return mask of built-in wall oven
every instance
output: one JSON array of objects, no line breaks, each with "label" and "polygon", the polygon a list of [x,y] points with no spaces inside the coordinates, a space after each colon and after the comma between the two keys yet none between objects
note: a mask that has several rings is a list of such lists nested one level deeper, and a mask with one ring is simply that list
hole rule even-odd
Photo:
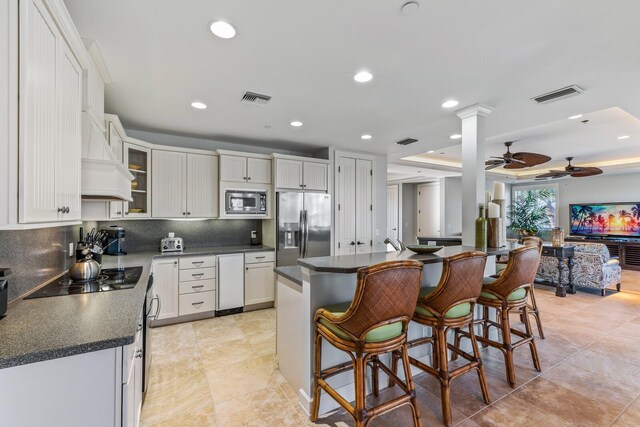
[{"label": "built-in wall oven", "polygon": [[267,216],[267,190],[243,189],[225,189],[225,210],[226,214],[233,215],[233,214],[246,215]]}]

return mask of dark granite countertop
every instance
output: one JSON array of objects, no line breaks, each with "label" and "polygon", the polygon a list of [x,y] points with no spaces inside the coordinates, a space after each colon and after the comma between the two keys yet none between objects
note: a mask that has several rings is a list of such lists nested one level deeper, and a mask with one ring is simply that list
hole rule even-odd
[{"label": "dark granite countertop", "polygon": [[140,280],[135,288],[87,294],[50,297],[25,300],[21,298],[14,301],[9,305],[6,316],[0,320],[0,369],[126,345],[133,343],[137,330],[137,321],[143,306],[146,293],[146,286],[152,262],[155,257],[200,255],[260,251],[273,251],[273,248],[265,246],[223,246],[217,247],[188,249],[181,253],[162,254],[157,251],[138,252],[119,257],[104,256],[102,268],[114,268],[142,266],[143,270]]},{"label": "dark granite countertop", "polygon": [[164,253],[156,252],[154,256],[159,257],[191,256],[203,255],[213,255],[235,253],[261,252],[264,251],[275,251],[273,247],[262,245],[257,245],[253,246],[247,245],[245,246],[223,246],[201,247],[187,247],[181,252],[170,252]]},{"label": "dark granite countertop", "polygon": [[300,265],[294,266],[283,266],[274,268],[274,272],[279,275],[284,277],[302,286],[302,273]]},{"label": "dark granite countertop", "polygon": [[362,254],[306,258],[298,260],[298,264],[311,270],[321,272],[346,273],[355,273],[359,268],[387,261],[406,260],[418,260],[425,264],[442,262],[443,258],[455,255],[464,252],[478,250],[485,252],[489,255],[497,255],[506,254],[517,246],[509,246],[502,248],[476,248],[469,246],[448,246],[433,254],[418,254],[409,250],[399,252],[393,251]]}]

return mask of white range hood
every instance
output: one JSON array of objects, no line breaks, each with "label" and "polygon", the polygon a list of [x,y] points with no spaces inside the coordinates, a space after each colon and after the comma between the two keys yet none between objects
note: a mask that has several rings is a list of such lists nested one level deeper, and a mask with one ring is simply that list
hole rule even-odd
[{"label": "white range hood", "polygon": [[131,181],[135,178],[123,164],[118,161],[108,144],[102,130],[98,128],[87,112],[83,112],[82,121],[82,145],[81,166],[82,172],[81,189],[82,199],[86,201],[132,201],[131,192]]}]

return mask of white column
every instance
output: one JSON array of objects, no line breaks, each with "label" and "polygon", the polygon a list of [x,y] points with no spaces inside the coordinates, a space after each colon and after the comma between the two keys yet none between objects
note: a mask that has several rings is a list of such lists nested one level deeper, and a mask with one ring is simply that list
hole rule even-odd
[{"label": "white column", "polygon": [[492,108],[483,104],[476,104],[457,111],[456,113],[462,122],[462,241],[463,245],[473,246],[475,242],[475,220],[478,215],[478,206],[485,203],[485,117],[492,113]]}]

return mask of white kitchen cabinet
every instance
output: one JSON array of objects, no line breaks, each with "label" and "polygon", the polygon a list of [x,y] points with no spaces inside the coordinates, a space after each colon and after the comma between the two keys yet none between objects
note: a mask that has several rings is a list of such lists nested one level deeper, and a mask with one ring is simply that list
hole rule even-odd
[{"label": "white kitchen cabinet", "polygon": [[271,184],[271,159],[247,157],[247,181],[251,183],[258,184]]},{"label": "white kitchen cabinet", "polygon": [[276,158],[276,188],[281,189],[327,191],[328,187],[328,163],[299,160],[288,158]]},{"label": "white kitchen cabinet", "polygon": [[131,185],[132,187],[131,194],[133,201],[124,203],[124,210],[125,218],[147,218],[151,217],[151,176],[152,171],[151,148],[125,141],[124,146],[124,163],[135,178]]},{"label": "white kitchen cabinet", "polygon": [[154,192],[152,199],[152,209],[153,217],[160,218],[212,218],[216,216],[218,195],[217,190],[217,157],[210,155],[160,150],[154,150],[152,155],[153,163],[152,185]]},{"label": "white kitchen cabinet", "polygon": [[273,271],[275,264],[274,262],[263,262],[265,263],[245,264],[245,286],[244,305],[249,306],[253,304],[265,303],[274,301],[275,297],[275,275]]},{"label": "white kitchen cabinet", "polygon": [[271,184],[271,159],[254,155],[257,157],[248,156],[244,156],[240,154],[224,154],[219,150],[220,154],[220,181],[231,182],[240,182],[258,184]]},{"label": "white kitchen cabinet", "polygon": [[303,164],[303,185],[305,190],[327,191],[328,187],[328,163],[309,162],[305,161]]},{"label": "white kitchen cabinet", "polygon": [[336,223],[335,230],[336,254],[368,253],[372,250],[373,198],[372,177],[373,164],[372,160],[348,156],[338,156],[336,162],[337,169],[336,174]]},{"label": "white kitchen cabinet", "polygon": [[162,218],[183,218],[187,216],[186,205],[187,196],[186,192],[187,186],[187,157],[186,153],[158,150],[152,150],[152,185],[154,192],[152,199],[152,213],[153,217]]},{"label": "white kitchen cabinet", "polygon": [[81,196],[80,191],[80,160],[82,97],[82,69],[54,22],[43,2],[39,0],[20,1],[20,99],[19,114],[20,188],[19,221],[23,223],[68,221],[80,219]]},{"label": "white kitchen cabinet", "polygon": [[153,293],[160,298],[160,311],[157,319],[160,320],[173,318],[178,316],[179,304],[179,297],[178,287],[179,279],[178,258],[160,258],[154,260],[152,268],[154,280],[153,287]]},{"label": "white kitchen cabinet", "polygon": [[187,186],[186,190],[187,198],[187,211],[189,217],[198,218],[212,218],[217,216],[218,210],[218,160],[217,156],[189,153],[187,155]]}]

